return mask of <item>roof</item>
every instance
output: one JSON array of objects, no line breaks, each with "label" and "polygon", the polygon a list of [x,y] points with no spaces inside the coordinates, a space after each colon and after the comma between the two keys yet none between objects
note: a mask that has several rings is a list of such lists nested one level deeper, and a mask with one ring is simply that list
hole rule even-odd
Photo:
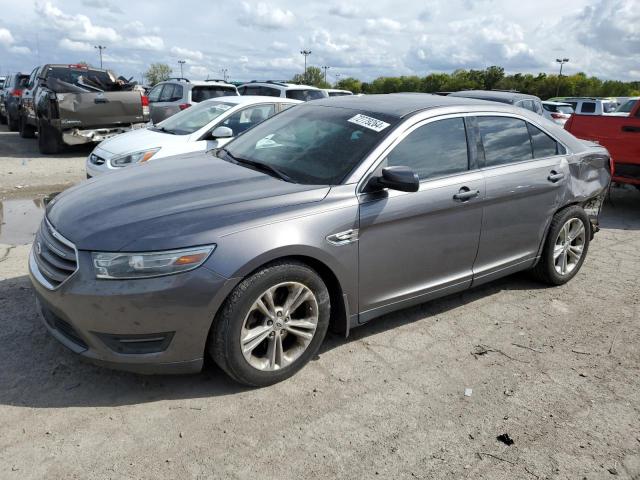
[{"label": "roof", "polygon": [[566,102],[552,101],[548,100],[546,101],[542,101],[543,104],[561,106],[572,106],[568,103]]},{"label": "roof", "polygon": [[392,94],[378,94],[359,96],[354,95],[331,97],[308,102],[309,105],[317,105],[337,107],[384,114],[401,118],[423,110],[442,107],[469,106],[490,103],[481,100],[421,93],[394,93]]},{"label": "roof", "polygon": [[541,100],[534,95],[530,95],[517,92],[500,91],[470,90],[455,92],[448,95],[451,97],[459,97],[472,98],[493,101],[504,103],[512,103],[524,99],[534,99]]},{"label": "roof", "polygon": [[276,87],[278,86],[290,89],[301,89],[320,90],[319,88],[312,86],[300,84],[291,83],[276,81],[262,81],[252,80],[251,82],[247,82],[237,86],[240,87],[254,85],[260,85]]},{"label": "roof", "polygon": [[200,104],[211,102],[210,103],[220,102],[236,104],[245,104],[268,103],[272,103],[276,102],[281,103],[285,102],[288,103],[304,103],[301,101],[283,97],[263,96],[245,96],[233,95],[231,96],[217,97],[200,102]]}]

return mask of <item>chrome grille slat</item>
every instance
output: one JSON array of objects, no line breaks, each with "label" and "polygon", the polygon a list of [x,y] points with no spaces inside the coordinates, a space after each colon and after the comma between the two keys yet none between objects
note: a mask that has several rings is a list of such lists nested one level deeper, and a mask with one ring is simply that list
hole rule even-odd
[{"label": "chrome grille slat", "polygon": [[35,275],[45,287],[51,289],[57,288],[72,275],[77,271],[78,267],[77,252],[74,245],[56,231],[45,218],[41,224],[38,232],[36,236],[32,253],[39,276]]}]

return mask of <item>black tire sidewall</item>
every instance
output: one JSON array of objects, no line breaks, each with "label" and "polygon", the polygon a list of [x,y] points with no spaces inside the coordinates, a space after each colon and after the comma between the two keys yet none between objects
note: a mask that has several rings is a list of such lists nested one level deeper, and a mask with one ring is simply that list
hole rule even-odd
[{"label": "black tire sidewall", "polygon": [[[572,206],[557,213],[552,222],[552,224],[548,233],[542,257],[540,261],[544,263],[542,266],[549,280],[556,285],[560,285],[568,282],[579,272],[587,256],[591,237],[591,224],[587,215],[581,207],[577,206]],[[580,220],[585,228],[585,241],[581,258],[575,268],[568,275],[560,275],[555,269],[555,262],[553,257],[555,244],[556,239],[561,229],[569,220],[574,218]]]},{"label": "black tire sidewall", "polygon": [[[289,263],[270,266],[258,272],[242,282],[235,288],[241,292],[240,296],[231,295],[231,300],[227,302],[223,310],[223,324],[224,331],[219,332],[223,337],[222,342],[218,342],[218,347],[223,346],[226,366],[232,376],[243,383],[253,386],[264,386],[274,384],[292,376],[315,356],[323,341],[329,325],[330,313],[330,303],[329,294],[326,286],[318,274],[305,265],[296,263]],[[246,361],[240,347],[240,338],[243,322],[250,308],[257,298],[272,286],[288,281],[293,281],[301,283],[308,287],[316,297],[318,304],[318,324],[312,341],[303,354],[292,364],[280,370],[269,372],[257,370]]]}]

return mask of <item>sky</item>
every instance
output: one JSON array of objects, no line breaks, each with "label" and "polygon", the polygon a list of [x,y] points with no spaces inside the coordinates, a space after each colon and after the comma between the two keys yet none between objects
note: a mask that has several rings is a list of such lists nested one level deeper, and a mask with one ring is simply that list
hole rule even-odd
[{"label": "sky", "polygon": [[191,0],[120,1],[112,0],[0,0],[0,74],[19,71],[29,73],[37,64],[86,62],[99,66],[97,45],[105,45],[103,64],[121,76],[139,78],[152,62],[168,63],[177,77],[180,73],[179,60],[184,60],[184,75],[190,79],[221,78],[224,68],[232,80],[271,79],[288,79],[305,69],[301,49],[311,50],[308,65],[328,66],[327,79],[332,82],[350,75],[368,81],[380,76],[417,75],[499,65],[508,72],[557,73],[556,58],[570,58],[563,72],[569,74],[581,71],[605,79],[640,80],[640,0],[445,0],[423,1],[384,0],[349,1],[271,0],[267,1]]}]

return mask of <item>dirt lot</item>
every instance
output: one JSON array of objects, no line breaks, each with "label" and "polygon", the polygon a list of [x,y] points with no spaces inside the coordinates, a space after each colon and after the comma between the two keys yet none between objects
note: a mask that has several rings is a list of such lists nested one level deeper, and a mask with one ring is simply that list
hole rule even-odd
[{"label": "dirt lot", "polygon": [[[349,340],[330,335],[317,359],[289,381],[264,389],[241,389],[211,365],[202,374],[183,377],[146,377],[110,371],[81,362],[46,333],[35,311],[25,263],[29,245],[0,245],[0,479],[75,478],[79,479],[234,478],[544,479],[640,479],[640,283],[640,192],[615,188],[603,216],[603,230],[596,236],[583,269],[567,286],[545,289],[521,274],[454,296],[386,316],[352,332]],[[30,198],[83,178],[82,157],[36,158],[34,141],[0,132],[0,191],[16,198],[15,185],[28,184]],[[29,243],[29,229],[19,234],[6,231],[20,227],[19,215],[5,215],[4,235],[15,243]],[[509,447],[495,438],[505,432],[515,443]],[[21,215],[26,219],[42,215],[37,208]]]}]

